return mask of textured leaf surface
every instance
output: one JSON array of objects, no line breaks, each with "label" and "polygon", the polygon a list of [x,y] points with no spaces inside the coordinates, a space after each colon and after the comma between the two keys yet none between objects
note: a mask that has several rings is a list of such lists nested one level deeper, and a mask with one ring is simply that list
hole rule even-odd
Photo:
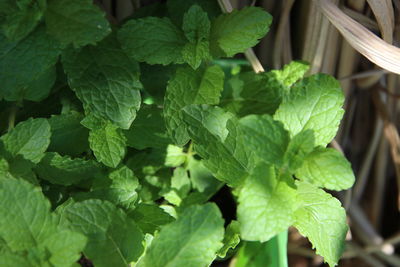
[{"label": "textured leaf surface", "polygon": [[301,168],[296,171],[296,177],[320,187],[323,187],[330,190],[342,190],[350,188],[354,184],[355,178],[350,164],[342,154],[336,150],[331,148],[318,148],[305,158],[304,162]]},{"label": "textured leaf surface", "polygon": [[50,142],[50,138],[51,134],[50,130],[50,126],[46,119],[38,118],[34,119],[30,118],[28,120],[21,122],[13,129],[8,133],[1,137],[4,143],[6,149],[13,155],[22,155],[26,159],[31,161],[37,164],[43,156]]},{"label": "textured leaf surface", "polygon": [[102,11],[89,0],[50,0],[47,11],[45,15],[45,19],[48,33],[60,41],[63,45],[67,45],[71,43],[76,47],[83,46],[89,44],[93,44],[101,40],[111,32],[111,28]]},{"label": "textured leaf surface", "polygon": [[344,101],[344,97],[338,81],[332,77],[324,74],[318,74],[306,78],[299,82],[293,85],[287,98],[285,98],[275,114],[274,119],[281,121],[292,137],[304,129],[313,129],[315,137],[315,145],[326,146],[335,136],[341,119],[344,113],[342,107]]},{"label": "textured leaf surface", "polygon": [[39,188],[32,185],[25,181],[0,177],[0,199],[2,204],[0,207],[0,238],[4,240],[9,248],[16,252],[20,251],[22,255],[25,255],[41,251],[47,251],[46,255],[35,254],[43,264],[40,266],[70,266],[80,258],[80,253],[83,249],[86,243],[86,237],[80,234],[57,226],[56,217],[53,213],[50,213],[50,205],[49,200],[45,199]]},{"label": "textured leaf surface", "polygon": [[210,171],[204,165],[202,161],[194,159],[195,158],[190,158],[187,168],[190,174],[190,178],[191,182],[193,188],[200,192],[213,192],[215,193],[219,188],[221,184],[221,182],[216,179],[215,178]]},{"label": "textured leaf surface", "polygon": [[136,224],[121,211],[108,201],[94,200],[93,199],[71,204],[60,211],[63,223],[71,228],[88,236],[88,242],[83,251],[86,256],[97,266],[101,267],[118,266],[126,266],[132,261],[137,260],[143,250],[142,240],[143,236]]},{"label": "textured leaf surface", "polygon": [[240,224],[236,221],[233,220],[227,227],[225,233],[223,241],[223,246],[218,252],[218,256],[222,258],[225,257],[229,249],[233,249],[239,244],[240,240]]},{"label": "textured leaf surface", "polygon": [[191,104],[218,104],[221,92],[223,90],[224,74],[221,68],[217,66],[211,66],[202,71],[195,71],[188,67],[179,68],[173,78],[169,81],[165,98],[164,114],[167,130],[174,143],[181,146],[187,143],[189,139],[185,123],[183,121],[182,108]]},{"label": "textured leaf surface", "polygon": [[308,238],[316,249],[317,254],[323,256],[325,261],[331,266],[333,266],[337,264],[344,249],[344,242],[348,227],[346,223],[346,214],[339,201],[327,193],[313,185],[306,183],[298,183],[298,193],[297,201],[299,208],[295,213],[295,221],[294,226],[298,229],[300,233]]},{"label": "textured leaf surface", "polygon": [[188,266],[198,267],[205,266],[209,266],[215,257],[217,250],[222,246],[221,242],[224,234],[223,221],[220,212],[215,204],[206,204],[202,206],[196,205],[186,208],[182,214],[180,214],[177,220],[162,228],[158,235],[154,238],[149,248],[143,261],[145,267]]},{"label": "textured leaf surface", "polygon": [[282,70],[273,70],[269,72],[268,71],[268,76],[279,82],[279,83],[285,87],[289,87],[299,80],[302,79],[309,69],[310,67],[308,63],[300,61],[294,61],[290,63],[285,65]]},{"label": "textured leaf surface", "polygon": [[161,208],[159,206],[150,204],[140,203],[136,208],[128,213],[128,216],[134,220],[144,233],[148,233],[153,234],[156,230],[160,230],[162,226],[172,222],[175,219],[167,213]]},{"label": "textured leaf surface", "polygon": [[270,72],[266,73],[261,73],[257,74],[253,72],[243,73],[238,76],[239,82],[244,84],[238,88],[240,91],[240,107],[238,111],[239,115],[243,116],[249,114],[273,114],[278,107],[281,102],[282,98],[283,87],[281,82],[277,81]]},{"label": "textured leaf surface", "polygon": [[122,45],[122,46],[129,56],[140,62],[145,62],[149,64],[160,64],[167,65],[171,63],[181,63],[183,62],[181,53],[186,40],[182,30],[178,29],[168,18],[146,17],[146,18],[128,21],[121,29],[118,34],[118,37]]},{"label": "textured leaf surface", "polygon": [[247,178],[244,185],[239,194],[238,219],[240,226],[241,237],[245,240],[263,242],[267,241],[279,233],[287,229],[294,221],[293,212],[295,208],[296,192],[293,185],[289,185],[290,181],[290,177],[284,177],[279,175],[273,166],[262,163],[257,166]]},{"label": "textured leaf surface", "polygon": [[109,167],[116,167],[121,161],[125,155],[126,151],[126,139],[121,130],[117,127],[107,121],[106,125],[98,129],[91,130],[89,133],[89,141],[90,147],[93,151],[95,156],[98,161]]},{"label": "textured leaf surface", "polygon": [[61,51],[57,42],[48,36],[45,32],[44,27],[40,26],[24,39],[16,42],[7,41],[4,36],[0,34],[0,82],[2,85],[0,91],[0,95],[9,101],[16,101],[24,99],[35,101],[40,100],[47,95],[55,80],[54,66]]},{"label": "textured leaf surface", "polygon": [[183,20],[184,15],[193,5],[197,5],[201,7],[207,14],[210,20],[218,16],[221,12],[220,7],[216,1],[212,0],[187,0],[183,1],[179,0],[168,0],[167,3],[168,12],[173,22],[177,25],[181,25]]},{"label": "textured leaf surface", "polygon": [[216,107],[191,105],[193,106],[188,106],[183,109],[184,115],[184,119],[188,126],[188,132],[195,145],[195,150],[203,159],[204,164],[214,175],[218,179],[231,185],[235,186],[241,184],[251,168],[252,164],[253,155],[246,149],[246,145],[243,141],[243,137],[237,128],[237,123],[234,119],[232,114],[226,113],[221,109]]},{"label": "textured leaf surface", "polygon": [[291,139],[285,152],[284,159],[284,168],[288,170],[290,174],[294,174],[296,170],[302,166],[305,159],[308,154],[311,153],[314,147],[314,135],[312,130],[308,129],[297,134]]},{"label": "textured leaf surface", "polygon": [[25,159],[21,156],[13,157],[8,159],[8,161],[0,156],[0,175],[2,175],[5,177],[10,177],[19,178],[27,181],[35,185],[39,185],[35,174],[32,170],[32,168],[36,165],[30,161]]},{"label": "textured leaf surface", "polygon": [[234,10],[233,12],[221,15],[212,22],[211,31],[211,47],[214,55],[231,56],[243,52],[247,49],[256,45],[260,39],[268,32],[272,19],[271,15],[260,8],[254,7],[247,7],[240,10]]},{"label": "textured leaf surface", "polygon": [[271,116],[267,115],[249,115],[239,120],[239,127],[243,134],[243,140],[246,145],[251,150],[260,158],[266,162],[272,164],[279,166],[283,165],[283,159],[286,148],[289,142],[289,135],[280,122],[273,120]]},{"label": "textured leaf surface", "polygon": [[83,118],[82,114],[75,112],[68,113],[59,115],[53,115],[48,121],[51,127],[51,141],[49,146],[48,151],[57,152],[63,155],[77,156],[82,153],[88,151],[89,149],[88,137],[89,131],[80,124],[80,122]]},{"label": "textured leaf surface", "polygon": [[86,113],[92,113],[98,117],[109,120],[123,129],[128,129],[136,116],[136,113],[140,106],[141,99],[139,90],[141,86],[138,76],[138,64],[130,60],[120,48],[118,43],[114,36],[110,36],[96,46],[87,46],[79,50],[69,50],[63,54],[63,65],[68,77],[68,81],[71,87],[75,92],[77,96],[83,103]]},{"label": "textured leaf surface", "polygon": [[135,120],[128,131],[125,131],[124,133],[127,139],[127,145],[141,150],[147,148],[151,147],[156,148],[162,147],[168,145],[170,141],[167,135],[166,128],[162,112],[164,111],[155,105],[143,105],[139,111]]},{"label": "textured leaf surface", "polygon": [[35,28],[42,17],[46,9],[46,1],[44,0],[31,1],[15,0],[3,0],[2,10],[0,12],[0,17],[3,17],[2,30],[6,37],[12,41],[18,41],[22,39],[28,35]]},{"label": "textured leaf surface", "polygon": [[100,174],[101,170],[101,166],[97,162],[90,160],[85,160],[81,158],[75,158],[73,159],[67,156],[60,156],[59,154],[52,152],[48,152],[43,158],[40,163],[36,166],[35,170],[41,178],[46,180],[54,184],[65,185],[69,185],[76,184],[84,180],[89,180]]},{"label": "textured leaf surface", "polygon": [[74,200],[80,201],[90,199],[97,199],[106,200],[111,202],[119,207],[127,209],[133,208],[138,198],[138,195],[136,191],[139,185],[138,180],[133,173],[127,166],[122,166],[117,169],[113,171],[109,174],[109,178],[105,181],[100,181],[97,185],[95,180],[94,185],[92,191],[88,192],[84,192],[78,193],[73,196]]},{"label": "textured leaf surface", "polygon": [[189,42],[185,45],[183,49],[182,54],[184,61],[188,63],[193,69],[197,69],[200,65],[203,60],[211,59],[211,56],[209,50],[210,23],[207,14],[203,11],[201,7],[197,5],[193,5],[185,14],[183,18],[183,23],[182,27],[185,35]]}]

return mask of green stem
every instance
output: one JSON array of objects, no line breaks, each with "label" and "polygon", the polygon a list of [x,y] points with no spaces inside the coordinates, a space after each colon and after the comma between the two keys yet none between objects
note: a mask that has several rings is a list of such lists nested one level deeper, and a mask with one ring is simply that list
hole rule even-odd
[{"label": "green stem", "polygon": [[8,132],[12,130],[14,128],[15,124],[16,115],[18,110],[18,105],[16,104],[14,104],[11,109],[10,112],[8,119]]}]

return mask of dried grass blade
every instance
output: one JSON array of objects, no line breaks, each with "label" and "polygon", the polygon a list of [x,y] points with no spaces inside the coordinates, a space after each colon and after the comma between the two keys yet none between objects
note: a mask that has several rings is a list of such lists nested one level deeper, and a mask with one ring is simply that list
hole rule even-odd
[{"label": "dried grass blade", "polygon": [[315,1],[325,15],[331,22],[342,34],[351,45],[359,52],[371,61],[383,68],[395,73],[400,74],[400,49],[387,43],[368,30],[360,24],[349,17],[329,0],[321,0],[319,1]]},{"label": "dried grass blade", "polygon": [[367,0],[367,1],[373,12],[375,16],[377,21],[384,40],[389,43],[391,44],[393,40],[394,18],[394,12],[392,2],[391,0]]}]

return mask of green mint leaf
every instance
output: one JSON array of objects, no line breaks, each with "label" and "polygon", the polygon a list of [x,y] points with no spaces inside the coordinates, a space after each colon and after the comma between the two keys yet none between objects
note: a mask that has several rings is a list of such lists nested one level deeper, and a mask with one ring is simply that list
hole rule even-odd
[{"label": "green mint leaf", "polygon": [[205,12],[210,20],[216,17],[221,14],[221,9],[217,2],[213,0],[183,0],[185,1],[179,0],[167,0],[167,6],[169,15],[174,23],[177,25],[182,25],[183,21],[184,14],[194,5],[201,7]]},{"label": "green mint leaf", "polygon": [[312,185],[305,182],[300,182],[297,187],[297,202],[299,206],[298,210],[294,213],[295,219],[294,226],[298,229],[300,233],[308,238],[316,249],[316,253],[324,257],[324,260],[331,266],[335,266],[339,260],[344,248],[345,237],[348,230],[348,227],[346,223],[346,213],[338,200],[322,190]]},{"label": "green mint leaf", "polygon": [[44,27],[39,26],[25,38],[17,42],[11,42],[6,40],[4,36],[0,34],[0,82],[2,85],[0,91],[0,98],[2,97],[8,101],[18,101],[25,99],[35,101],[41,100],[47,96],[55,81],[55,74],[54,67],[61,52],[58,43],[46,34]]},{"label": "green mint leaf", "polygon": [[[46,257],[41,257],[42,266],[70,266],[80,258],[80,253],[86,245],[86,238],[79,233],[68,230],[57,225],[57,219],[54,213],[50,213],[50,203],[43,195],[38,187],[35,187],[29,183],[24,181],[11,178],[0,177],[0,200],[2,204],[0,207],[0,237],[15,254],[19,253],[29,257],[29,252],[40,251],[46,251]],[[40,257],[41,255],[35,255]]]},{"label": "green mint leaf", "polygon": [[39,164],[35,168],[35,170],[39,176],[41,178],[55,184],[69,186],[67,185],[78,184],[84,180],[90,180],[101,174],[101,166],[97,162],[90,160],[85,160],[81,158],[75,158],[73,159],[68,156],[62,156],[56,153],[52,152],[48,152],[42,159]]},{"label": "green mint leaf", "polygon": [[141,99],[139,90],[141,86],[138,76],[139,67],[137,63],[129,59],[121,49],[116,39],[111,35],[95,46],[87,46],[79,50],[68,49],[63,55],[63,65],[68,77],[69,84],[83,104],[87,114],[92,113],[98,117],[109,120],[123,129],[128,129],[136,117],[136,113],[140,106]]},{"label": "green mint leaf", "polygon": [[266,266],[273,267],[288,267],[287,258],[287,248],[288,234],[286,230],[273,238],[267,242],[244,242],[237,253],[237,258],[236,267],[245,267],[249,266],[256,267],[262,267]]},{"label": "green mint leaf", "polygon": [[179,167],[174,170],[173,175],[171,178],[171,188],[175,189],[178,191],[181,196],[185,197],[189,192],[191,188],[191,183],[186,169],[182,167]]},{"label": "green mint leaf", "polygon": [[283,101],[274,115],[274,119],[281,121],[289,132],[293,136],[305,129],[312,129],[314,132],[316,146],[326,146],[335,136],[341,119],[344,113],[342,107],[344,101],[344,97],[338,81],[329,75],[321,74],[317,74],[306,78],[299,82],[293,85],[288,95]]},{"label": "green mint leaf", "polygon": [[301,132],[297,134],[291,139],[285,152],[284,159],[284,167],[288,170],[290,174],[294,174],[296,170],[302,166],[304,161],[306,157],[314,148],[314,134],[312,130],[308,129]]},{"label": "green mint leaf", "polygon": [[91,0],[50,0],[45,15],[45,20],[48,33],[60,41],[65,46],[72,43],[76,47],[78,47],[90,44],[94,44],[101,40],[111,32],[111,29],[109,24],[105,17],[105,15]]},{"label": "green mint leaf", "polygon": [[126,152],[126,139],[122,131],[116,126],[109,122],[107,122],[106,125],[99,129],[91,130],[89,133],[89,143],[91,150],[93,150],[95,156],[98,161],[109,167],[115,168],[121,161],[124,157]]},{"label": "green mint leaf", "polygon": [[123,131],[127,139],[127,145],[134,148],[141,150],[147,148],[157,148],[162,147],[168,145],[170,141],[167,135],[166,128],[163,116],[163,110],[159,108],[155,105],[143,105],[139,111],[136,118],[128,131]]},{"label": "green mint leaf", "polygon": [[234,10],[233,12],[221,15],[212,22],[211,31],[211,50],[213,55],[218,56],[226,56],[231,57],[238,53],[244,52],[249,48],[255,46],[261,38],[265,36],[269,29],[272,19],[271,15],[270,15],[262,9],[257,7],[247,7],[240,10]]},{"label": "green mint leaf", "polygon": [[285,65],[282,70],[273,70],[269,72],[268,73],[268,77],[269,76],[280,83],[285,87],[289,87],[291,86],[296,82],[304,77],[304,76],[308,71],[310,67],[308,63],[301,61],[294,61],[290,63]]},{"label": "green mint leaf", "polygon": [[121,210],[115,207],[111,202],[92,199],[65,206],[60,212],[63,224],[78,232],[85,234],[88,238],[88,242],[86,246],[83,250],[84,254],[92,261],[94,265],[99,267],[120,266],[128,266],[130,262],[137,260],[143,251],[143,244],[142,246],[143,235],[134,222]]},{"label": "green mint leaf", "polygon": [[344,190],[349,188],[354,184],[355,178],[350,164],[344,156],[337,150],[330,148],[317,148],[305,158],[304,162],[301,168],[296,171],[295,175],[299,179],[313,184],[319,187],[323,187],[330,190]]},{"label": "green mint leaf", "polygon": [[186,41],[183,31],[179,29],[167,18],[148,17],[141,19],[129,20],[118,32],[118,38],[127,54],[131,57],[140,62],[145,62],[149,64],[158,64],[167,65],[173,63],[181,63],[183,62],[181,53]]},{"label": "green mint leaf", "polygon": [[289,135],[280,122],[273,120],[271,116],[266,114],[267,115],[250,115],[240,119],[238,125],[243,134],[244,142],[248,148],[254,152],[258,157],[268,163],[280,166],[283,164],[283,159],[286,148],[289,142]]},{"label": "green mint leaf", "polygon": [[44,151],[45,152],[50,143],[50,137],[51,135],[50,126],[46,119],[41,118],[31,119],[18,123],[18,125],[8,133],[2,136],[1,138],[7,151],[9,151],[13,156],[20,155],[24,157],[24,158],[33,162],[38,163],[44,155]]},{"label": "green mint leaf", "polygon": [[228,113],[217,107],[192,105],[183,108],[184,120],[187,125],[189,134],[194,143],[195,150],[203,159],[204,165],[213,173],[216,178],[233,186],[240,185],[244,180],[252,166],[253,157],[250,151],[246,148],[247,144],[243,141],[243,137],[237,126],[235,119],[232,114]]},{"label": "green mint leaf", "polygon": [[187,62],[193,69],[197,69],[200,65],[203,60],[211,59],[209,48],[210,22],[208,18],[207,13],[204,12],[201,7],[197,5],[193,5],[185,14],[183,18],[183,23],[182,27],[185,35],[189,42],[184,47],[182,51],[182,56],[185,62]]},{"label": "green mint leaf", "polygon": [[187,131],[185,123],[183,121],[182,108],[191,104],[218,104],[221,92],[223,90],[224,74],[221,68],[215,65],[207,68],[202,71],[195,71],[188,67],[178,68],[174,77],[169,81],[165,97],[164,114],[167,129],[170,136],[176,145],[183,146],[189,141],[189,137]]},{"label": "green mint leaf", "polygon": [[252,241],[258,241],[263,242],[267,241],[279,233],[287,229],[294,221],[293,212],[295,208],[296,198],[296,191],[291,183],[290,178],[279,174],[272,165],[262,163],[257,165],[253,171],[247,178],[239,194],[238,219],[240,226],[240,230],[242,239]]},{"label": "green mint leaf", "polygon": [[26,37],[29,33],[33,31],[41,19],[46,9],[46,1],[44,0],[31,1],[15,0],[5,0],[3,4],[9,8],[5,8],[2,5],[2,9],[0,12],[0,17],[3,17],[2,30],[4,34],[9,40],[14,41],[18,41]]},{"label": "green mint leaf", "polygon": [[191,157],[188,164],[187,168],[190,174],[190,178],[193,189],[197,190],[199,192],[204,192],[206,193],[211,192],[212,195],[217,192],[221,185],[221,182],[216,179],[215,178],[209,170],[204,166],[203,162],[192,157]]},{"label": "green mint leaf", "polygon": [[83,115],[77,112],[71,112],[63,114],[50,116],[52,117],[48,119],[48,121],[51,127],[51,140],[47,151],[57,152],[62,155],[77,156],[89,150],[89,146],[88,139],[89,131],[80,124],[80,122],[83,118]]},{"label": "green mint leaf", "polygon": [[186,161],[187,157],[186,153],[184,152],[182,147],[178,147],[173,145],[168,145],[166,151],[164,165],[168,167],[177,167],[181,165]]},{"label": "green mint leaf", "polygon": [[273,114],[279,106],[281,102],[282,98],[282,84],[276,80],[270,72],[266,73],[261,73],[257,74],[253,72],[249,72],[247,73],[243,73],[238,76],[239,82],[242,82],[242,85],[238,84],[240,88],[235,88],[235,90],[238,90],[241,99],[239,100],[240,106],[238,113],[241,116],[252,114]]},{"label": "green mint leaf", "polygon": [[191,187],[191,183],[186,169],[182,167],[179,167],[174,170],[173,175],[171,178],[171,183],[170,188],[168,188],[166,192],[162,192],[163,197],[172,204],[179,206],[184,198],[189,194]]},{"label": "green mint leaf", "polygon": [[207,41],[200,41],[197,43],[187,43],[184,47],[182,51],[182,56],[185,62],[189,64],[193,69],[197,69],[200,65],[203,60],[207,60],[211,58],[209,54],[209,42]]},{"label": "green mint leaf", "polygon": [[274,114],[281,102],[284,95],[289,91],[292,84],[303,77],[308,70],[309,66],[303,62],[296,61],[284,66],[283,70],[274,70],[264,73],[244,72],[232,77],[228,82],[228,84],[231,88],[230,92],[223,97],[226,98],[221,100],[225,107],[232,110],[240,116],[244,116],[250,114]]},{"label": "green mint leaf", "polygon": [[1,163],[0,164],[4,166],[0,167],[0,175],[5,175],[3,176],[10,177],[19,178],[27,181],[35,185],[38,185],[39,183],[35,174],[32,169],[34,168],[35,164],[30,161],[23,158],[23,157],[19,155],[16,157],[10,158],[8,163],[6,159],[0,158]]},{"label": "green mint leaf", "polygon": [[167,213],[161,208],[159,206],[150,204],[140,203],[133,211],[128,212],[128,216],[134,220],[141,229],[143,233],[149,233],[153,235],[155,231],[160,230],[162,226],[170,223],[174,221],[174,218]]},{"label": "green mint leaf", "polygon": [[112,171],[109,176],[112,182],[110,189],[111,195],[116,197],[113,202],[117,203],[122,206],[126,208],[132,207],[135,203],[138,197],[138,195],[136,191],[139,186],[138,179],[134,174],[132,170],[125,166],[122,166],[116,170]]},{"label": "green mint leaf", "polygon": [[44,99],[49,95],[52,88],[52,85],[55,83],[56,79],[56,69],[54,66],[50,66],[48,70],[44,70],[43,73],[34,80],[25,88],[24,88],[23,92],[20,92],[20,99],[24,99],[32,101],[38,102]]},{"label": "green mint leaf", "polygon": [[90,199],[96,199],[107,200],[120,207],[127,209],[133,208],[138,198],[138,195],[136,191],[139,185],[138,180],[133,173],[129,168],[125,166],[121,166],[121,167],[113,171],[109,174],[109,178],[103,184],[99,185],[93,185],[94,189],[92,191],[83,193],[78,193],[73,195],[74,200],[80,201]]},{"label": "green mint leaf", "polygon": [[207,13],[203,11],[201,7],[197,5],[193,5],[184,15],[182,28],[186,37],[190,42],[195,43],[201,40],[208,40],[210,33],[210,21],[208,18]]},{"label": "green mint leaf", "polygon": [[222,245],[222,241],[224,233],[223,224],[224,223],[220,212],[215,204],[206,204],[201,206],[197,205],[191,206],[187,208],[179,215],[177,220],[163,227],[157,236],[156,235],[147,251],[143,260],[143,266],[148,267],[181,266],[209,266],[215,257],[218,250]]},{"label": "green mint leaf", "polygon": [[240,240],[240,224],[236,221],[233,220],[226,228],[224,238],[222,242],[223,243],[223,247],[219,250],[217,255],[222,258],[226,257],[227,253],[230,249],[233,249],[239,244]]},{"label": "green mint leaf", "polygon": [[7,267],[8,266],[34,266],[32,262],[31,262],[23,256],[22,255],[14,254],[10,251],[3,251],[5,252],[0,252],[0,258],[2,259],[1,266]]}]

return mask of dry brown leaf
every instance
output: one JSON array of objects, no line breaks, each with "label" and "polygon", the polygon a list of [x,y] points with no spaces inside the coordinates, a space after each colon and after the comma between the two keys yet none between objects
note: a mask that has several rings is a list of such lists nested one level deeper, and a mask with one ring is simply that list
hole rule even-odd
[{"label": "dry brown leaf", "polygon": [[384,40],[389,43],[391,44],[393,40],[394,18],[394,12],[392,2],[391,0],[367,0],[367,1],[373,12],[375,16],[377,21]]},{"label": "dry brown leaf", "polygon": [[328,0],[320,0],[315,2],[324,14],[330,21],[341,33],[348,42],[359,52],[371,61],[385,69],[395,73],[400,74],[400,48],[394,46],[387,43],[368,30],[360,24],[348,16],[330,1]]}]

